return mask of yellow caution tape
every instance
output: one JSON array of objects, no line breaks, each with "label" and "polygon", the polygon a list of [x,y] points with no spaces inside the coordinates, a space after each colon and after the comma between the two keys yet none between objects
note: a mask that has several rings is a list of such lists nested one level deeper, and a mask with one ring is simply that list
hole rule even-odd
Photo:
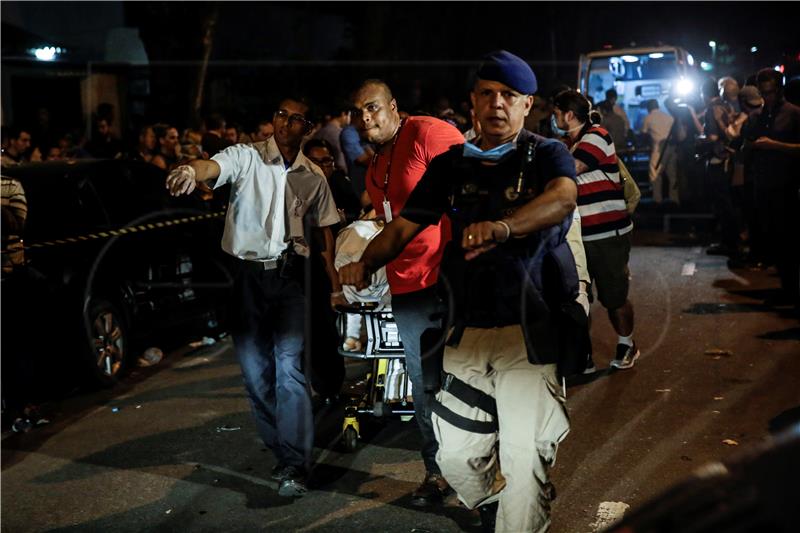
[{"label": "yellow caution tape", "polygon": [[[58,239],[33,243],[24,245],[23,250],[37,249],[60,245],[103,239],[135,233],[145,232],[166,227],[196,222],[206,220],[224,217],[225,211],[206,214],[159,222],[122,227],[117,229]],[[6,253],[10,251],[18,252],[20,249],[12,250],[3,249],[1,253]]]}]

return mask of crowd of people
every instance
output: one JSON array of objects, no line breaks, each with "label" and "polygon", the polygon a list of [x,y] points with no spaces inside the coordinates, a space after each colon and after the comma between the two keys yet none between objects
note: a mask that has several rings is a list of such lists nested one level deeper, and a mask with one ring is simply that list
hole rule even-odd
[{"label": "crowd of people", "polygon": [[[507,51],[486,55],[470,94],[471,110],[460,115],[442,101],[430,116],[403,113],[388,84],[368,79],[353,90],[351,101],[327,110],[319,123],[309,101],[295,94],[282,99],[271,119],[249,134],[215,114],[207,117],[202,132],[160,124],[141,128],[135,147],[128,151],[111,133],[110,117],[98,116],[93,140],[78,147],[64,137],[45,149],[28,129],[10,128],[4,138],[3,164],[67,157],[132,157],[168,170],[166,185],[171,195],[191,194],[196,188],[231,188],[221,248],[238,260],[229,323],[258,433],[277,460],[272,472],[281,496],[303,496],[312,459],[314,397],[336,397],[344,377],[332,308],[363,298],[389,300],[403,344],[426,475],[412,495],[413,505],[437,505],[451,489],[469,509],[479,508],[486,531],[546,531],[550,525],[549,503],[555,494],[547,473],[569,428],[562,378],[595,371],[587,318],[595,292],[619,338],[609,366],[622,370],[633,368],[641,352],[634,340],[634,308],[629,298],[632,219],[626,204],[619,160],[635,136],[613,89],[597,107],[578,91],[563,86],[546,98],[537,97],[537,78],[527,62]],[[800,248],[796,244],[798,189],[796,166],[800,149],[800,108],[784,99],[781,73],[765,68],[741,89],[732,77],[704,85],[705,108],[699,111],[671,94],[665,101],[666,114],[653,99],[638,133],[651,143],[649,175],[656,201],[681,201],[681,185],[700,160],[723,242],[717,251],[734,255],[746,250],[778,268],[786,300],[798,303]],[[360,244],[336,247],[336,235],[343,229],[357,232]],[[360,350],[361,332],[350,324],[343,350]],[[305,357],[308,316],[315,333],[310,368]]]},{"label": "crowd of people", "polygon": [[[124,141],[115,135],[113,125],[113,113],[108,105],[101,104],[94,115],[92,134],[89,139],[78,130],[72,129],[67,132],[53,132],[45,119],[34,126],[22,125],[4,126],[2,130],[2,166],[9,166],[31,162],[85,159],[130,159],[146,161],[161,168],[170,170],[182,162],[197,158],[209,158],[225,147],[242,142],[263,141],[273,134],[272,120],[261,121],[252,132],[246,132],[237,124],[228,124],[220,114],[212,114],[206,118],[201,129],[186,128],[179,132],[179,127],[161,122],[142,126],[131,139]],[[46,109],[41,109],[39,114],[44,117],[50,116]]]}]

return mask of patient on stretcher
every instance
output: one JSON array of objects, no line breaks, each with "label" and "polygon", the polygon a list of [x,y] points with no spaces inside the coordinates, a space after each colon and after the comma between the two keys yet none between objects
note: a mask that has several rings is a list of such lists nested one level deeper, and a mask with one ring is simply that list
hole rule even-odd
[{"label": "patient on stretcher", "polygon": [[[334,265],[337,270],[347,263],[358,261],[371,240],[383,229],[384,223],[382,219],[375,220],[375,211],[371,210],[360,219],[353,222],[338,233],[336,240],[336,252]],[[348,303],[379,303],[378,310],[385,309],[390,305],[391,297],[385,267],[372,274],[371,285],[361,290],[356,290],[354,286],[346,285],[341,288]],[[349,352],[361,352],[361,342],[362,316],[358,314],[345,313],[345,337],[342,348]]]}]

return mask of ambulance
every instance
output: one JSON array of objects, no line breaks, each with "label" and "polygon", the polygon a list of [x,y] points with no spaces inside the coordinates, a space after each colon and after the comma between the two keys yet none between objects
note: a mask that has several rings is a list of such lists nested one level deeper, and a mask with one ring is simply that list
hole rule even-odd
[{"label": "ambulance", "polygon": [[655,46],[618,49],[605,49],[580,55],[578,77],[578,90],[585,95],[591,97],[596,104],[606,99],[605,92],[609,89],[614,88],[618,95],[617,104],[623,107],[630,121],[632,130],[638,131],[647,112],[645,103],[651,99],[656,99],[663,111],[665,99],[669,96],[691,102],[699,96],[699,79],[692,55],[682,48],[675,46]]}]

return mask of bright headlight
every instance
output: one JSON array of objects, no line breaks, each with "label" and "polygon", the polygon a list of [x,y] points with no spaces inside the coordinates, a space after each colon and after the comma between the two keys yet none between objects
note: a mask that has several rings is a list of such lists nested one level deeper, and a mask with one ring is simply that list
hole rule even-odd
[{"label": "bright headlight", "polygon": [[693,82],[689,79],[681,78],[676,85],[677,94],[682,95],[680,96],[685,96],[692,92],[694,88]]}]

